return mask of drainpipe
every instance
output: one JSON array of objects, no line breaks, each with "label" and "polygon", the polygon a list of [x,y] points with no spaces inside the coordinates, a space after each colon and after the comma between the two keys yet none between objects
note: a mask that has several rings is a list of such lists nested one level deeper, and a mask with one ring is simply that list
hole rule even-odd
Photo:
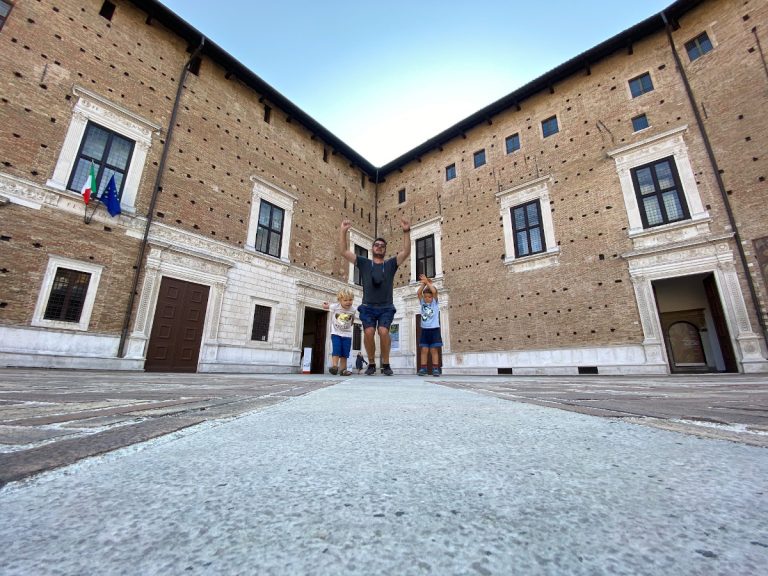
[{"label": "drainpipe", "polygon": [[374,238],[378,238],[378,196],[379,174],[379,170],[380,169],[376,168],[375,180],[374,197]]},{"label": "drainpipe", "polygon": [[184,85],[191,64],[205,46],[205,36],[200,38],[200,43],[183,67],[179,80],[175,99],[158,168],[146,219],[147,221],[134,268],[133,279],[125,314],[118,349],[118,357],[125,357],[125,347],[139,279],[148,242],[149,231],[155,215],[155,208],[159,194],[162,188],[161,184],[165,165],[169,151],[177,114]]},{"label": "drainpipe", "polygon": [[730,225],[733,231],[737,249],[748,285],[751,297],[766,348],[768,350],[768,334],[763,315],[760,309],[757,293],[752,276],[750,272],[746,255],[728,196],[722,178],[719,167],[692,90],[673,40],[671,26],[663,10],[661,16],[665,25],[666,35],[689,101],[693,111],[697,125],[701,134],[709,160],[713,169]]}]

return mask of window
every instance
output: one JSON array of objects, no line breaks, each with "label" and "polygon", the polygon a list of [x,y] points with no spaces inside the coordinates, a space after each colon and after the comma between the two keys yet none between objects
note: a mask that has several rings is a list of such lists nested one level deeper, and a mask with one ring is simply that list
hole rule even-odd
[{"label": "window", "polygon": [[442,257],[442,217],[436,216],[411,225],[411,243],[409,282],[417,282],[419,274],[425,274],[432,278],[443,278]]},{"label": "window", "polygon": [[637,97],[643,94],[653,91],[654,87],[649,73],[646,73],[630,80],[629,81],[630,92],[633,98]]},{"label": "window", "polygon": [[560,248],[557,241],[552,214],[549,187],[554,179],[548,175],[533,179],[497,193],[504,234],[505,253],[502,261],[512,272],[521,273],[558,264]]},{"label": "window", "polygon": [[107,0],[103,3],[99,13],[99,15],[108,20],[111,21],[114,14],[115,9],[115,5],[111,2]]},{"label": "window", "polygon": [[642,130],[649,127],[649,123],[646,114],[642,114],[632,118],[632,124],[634,133],[635,132]]},{"label": "window", "polygon": [[268,341],[271,313],[271,308],[267,306],[256,304],[254,309],[253,324],[251,332],[251,340],[258,341]]},{"label": "window", "polygon": [[631,170],[632,177],[644,227],[647,228],[687,219],[690,217],[673,157],[669,157],[638,167]]},{"label": "window", "polygon": [[293,213],[297,198],[291,194],[279,188],[272,183],[254,175],[250,177],[254,184],[251,200],[250,214],[246,239],[246,247],[260,253],[278,258],[287,264],[290,260],[290,247]]},{"label": "window", "polygon": [[422,273],[430,278],[435,278],[435,248],[434,235],[430,235],[425,237],[417,239],[415,243],[416,251],[416,278],[418,279]]},{"label": "window", "polygon": [[559,132],[559,128],[557,118],[555,115],[542,121],[542,134],[544,138]]},{"label": "window", "polygon": [[67,189],[76,192],[80,192],[89,174],[91,162],[94,164],[99,197],[105,189],[110,179],[114,175],[119,199],[122,195],[126,176],[134,147],[134,142],[100,126],[92,122],[88,122],[81,144]]},{"label": "window", "polygon": [[518,258],[546,251],[546,245],[542,223],[541,210],[539,200],[535,200],[525,204],[511,208],[512,223],[514,236],[515,254]]},{"label": "window", "polygon": [[[362,256],[368,258],[369,253],[367,249],[355,243],[354,248],[354,252],[356,256]],[[360,277],[360,272],[357,266],[354,266],[354,276],[353,280],[355,285],[362,285],[362,281]]]},{"label": "window", "polygon": [[516,133],[507,137],[505,141],[506,147],[506,153],[509,154],[519,149],[520,149],[520,140],[519,135],[520,134]]},{"label": "window", "polygon": [[398,203],[403,204],[406,200],[406,189],[402,189],[398,191]]},{"label": "window", "polygon": [[161,127],[135,114],[99,95],[77,85],[72,89],[78,100],[73,109],[71,118],[52,177],[45,184],[51,188],[79,196],[92,159],[100,177],[98,183],[100,191],[105,188],[111,174],[114,173],[123,214],[135,214],[135,202],[147,157],[152,144],[152,134],[160,132]]},{"label": "window", "polygon": [[53,283],[43,317],[43,319],[79,323],[91,275],[90,273],[58,267]]},{"label": "window", "polygon": [[328,152],[327,148],[324,147],[323,150],[323,162],[328,162]]},{"label": "window", "polygon": [[474,167],[477,168],[485,164],[486,163],[485,150],[483,149],[474,153]]},{"label": "window", "polygon": [[[265,104],[264,107],[264,111],[263,120],[264,122],[269,124],[271,120],[271,107]],[[324,159],[325,161],[325,156]]]},{"label": "window", "polygon": [[688,57],[692,62],[700,56],[703,56],[712,49],[712,42],[710,42],[709,37],[706,32],[703,32],[690,41],[685,43],[685,51],[688,52]]},{"label": "window", "polygon": [[34,326],[86,331],[89,325],[102,270],[102,266],[57,256],[51,255],[41,286],[31,324]]},{"label": "window", "polygon": [[282,239],[284,216],[285,210],[263,200],[260,207],[255,246],[257,251],[276,257],[280,257]]},{"label": "window", "polygon": [[445,168],[446,181],[449,181],[456,178],[456,170],[455,163],[450,165]]},{"label": "window", "polygon": [[0,30],[2,30],[4,24],[7,19],[10,12],[13,6],[11,3],[3,0],[0,0]]}]

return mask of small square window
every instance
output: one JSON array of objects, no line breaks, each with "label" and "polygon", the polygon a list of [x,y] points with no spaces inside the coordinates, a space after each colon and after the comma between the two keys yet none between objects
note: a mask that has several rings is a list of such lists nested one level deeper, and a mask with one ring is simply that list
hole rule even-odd
[{"label": "small square window", "polygon": [[79,323],[83,309],[91,277],[90,273],[58,267],[53,283],[43,317],[46,320]]},{"label": "small square window", "polygon": [[13,6],[13,4],[4,0],[0,0],[0,30],[2,29],[4,24],[7,19],[10,12]]},{"label": "small square window", "polygon": [[474,153],[474,167],[477,168],[484,165],[486,163],[485,148]]},{"label": "small square window", "polygon": [[654,89],[653,83],[649,73],[646,73],[630,80],[629,81],[629,85],[632,96],[634,98],[646,93],[653,91]]},{"label": "small square window", "polygon": [[507,137],[505,141],[506,147],[506,153],[509,154],[519,149],[520,149],[520,140],[519,135],[520,134],[516,133]]},{"label": "small square window", "polygon": [[447,181],[449,181],[455,178],[456,178],[456,170],[455,163],[450,165],[445,168],[446,180]]},{"label": "small square window", "polygon": [[559,128],[557,118],[555,115],[542,121],[542,134],[545,138],[558,132],[559,132]]},{"label": "small square window", "polygon": [[712,50],[713,46],[705,31],[698,36],[685,44],[685,48],[688,54],[690,61],[694,61],[701,56]]},{"label": "small square window", "polygon": [[644,113],[633,118],[632,119],[633,132],[634,130],[636,132],[644,129],[649,127],[649,122],[647,117]]},{"label": "small square window", "polygon": [[402,189],[398,191],[398,203],[403,204],[406,200],[406,189]]}]

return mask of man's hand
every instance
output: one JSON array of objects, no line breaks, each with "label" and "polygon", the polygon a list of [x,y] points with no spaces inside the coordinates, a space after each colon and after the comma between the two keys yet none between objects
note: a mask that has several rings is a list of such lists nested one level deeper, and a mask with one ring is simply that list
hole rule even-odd
[{"label": "man's hand", "polygon": [[405,232],[409,232],[411,227],[409,219],[402,217],[401,220],[401,226],[403,231]]}]

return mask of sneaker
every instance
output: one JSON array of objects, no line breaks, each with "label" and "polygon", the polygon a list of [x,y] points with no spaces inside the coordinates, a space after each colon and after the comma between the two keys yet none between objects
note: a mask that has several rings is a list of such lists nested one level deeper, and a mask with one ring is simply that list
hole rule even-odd
[{"label": "sneaker", "polygon": [[427,376],[428,374],[428,372],[426,368],[420,368],[417,373],[419,377],[420,376]]},{"label": "sneaker", "polygon": [[440,368],[434,368],[432,371],[432,376],[441,376],[442,373]]},{"label": "sneaker", "polygon": [[376,371],[376,367],[375,364],[369,364],[365,371],[365,374],[371,376],[369,375],[374,375]]},{"label": "sneaker", "polygon": [[333,375],[337,375],[338,371],[338,368],[334,366],[328,368],[329,373]]},{"label": "sneaker", "polygon": [[381,369],[381,373],[382,375],[391,376],[393,375],[393,372],[390,366],[386,366]]}]

